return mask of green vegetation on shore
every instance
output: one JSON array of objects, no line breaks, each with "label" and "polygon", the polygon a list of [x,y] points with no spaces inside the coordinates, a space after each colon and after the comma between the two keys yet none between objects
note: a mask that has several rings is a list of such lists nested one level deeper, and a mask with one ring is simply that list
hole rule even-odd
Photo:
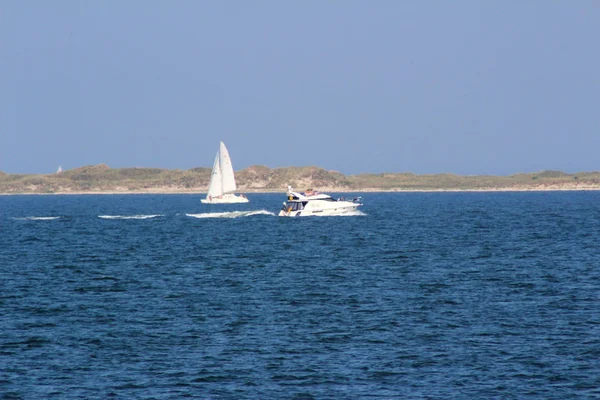
[{"label": "green vegetation on shore", "polygon": [[[236,178],[240,192],[255,192],[284,191],[289,184],[301,190],[310,187],[332,191],[396,191],[411,190],[532,190],[555,189],[600,189],[600,172],[585,172],[574,174],[569,174],[558,171],[544,171],[537,173],[523,173],[507,176],[463,176],[451,174],[437,174],[419,175],[411,173],[391,173],[348,175],[315,167],[297,167],[271,168],[264,166],[252,166],[236,172]],[[136,192],[203,192],[207,189],[211,173],[210,168],[196,168],[189,170],[172,170],[153,168],[119,168],[113,169],[103,164],[78,168],[52,174],[9,174],[0,172],[0,194],[71,193],[90,193],[113,192],[121,193]]]}]

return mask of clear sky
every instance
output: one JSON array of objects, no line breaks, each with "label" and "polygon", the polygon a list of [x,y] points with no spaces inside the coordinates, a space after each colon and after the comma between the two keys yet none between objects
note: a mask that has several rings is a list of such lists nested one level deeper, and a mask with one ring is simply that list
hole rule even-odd
[{"label": "clear sky", "polygon": [[201,166],[211,167],[220,139],[228,146],[236,170],[256,164],[274,167],[315,165],[349,174],[365,172],[394,172],[480,174],[500,175],[554,168],[570,172],[600,170],[600,0],[400,1],[220,1],[174,0],[40,1],[4,0],[0,4],[0,171],[12,173],[53,173],[60,164],[65,169],[104,162],[112,167],[150,167],[187,169]]}]

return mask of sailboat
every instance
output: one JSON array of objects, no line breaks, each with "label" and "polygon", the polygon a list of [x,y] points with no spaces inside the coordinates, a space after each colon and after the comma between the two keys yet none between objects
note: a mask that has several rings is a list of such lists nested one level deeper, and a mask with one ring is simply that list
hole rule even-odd
[{"label": "sailboat", "polygon": [[202,203],[213,204],[246,203],[250,201],[242,194],[238,196],[233,193],[236,191],[236,185],[232,163],[227,149],[223,142],[221,142],[215,159],[208,191],[206,198],[201,200]]}]

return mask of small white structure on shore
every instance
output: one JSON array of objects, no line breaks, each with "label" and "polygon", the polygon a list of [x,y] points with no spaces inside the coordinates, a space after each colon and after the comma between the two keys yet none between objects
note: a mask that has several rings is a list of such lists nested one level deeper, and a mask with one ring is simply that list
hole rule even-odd
[{"label": "small white structure on shore", "polygon": [[59,165],[57,170],[56,173],[57,174],[58,174],[62,173],[63,169],[62,171],[62,166]]}]

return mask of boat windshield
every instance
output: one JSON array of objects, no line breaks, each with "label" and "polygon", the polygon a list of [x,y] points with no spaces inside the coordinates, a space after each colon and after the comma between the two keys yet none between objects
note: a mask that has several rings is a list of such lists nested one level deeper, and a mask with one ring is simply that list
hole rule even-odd
[{"label": "boat windshield", "polygon": [[291,211],[296,211],[303,210],[304,208],[304,204],[306,203],[300,202],[288,202],[286,206],[287,209]]}]

